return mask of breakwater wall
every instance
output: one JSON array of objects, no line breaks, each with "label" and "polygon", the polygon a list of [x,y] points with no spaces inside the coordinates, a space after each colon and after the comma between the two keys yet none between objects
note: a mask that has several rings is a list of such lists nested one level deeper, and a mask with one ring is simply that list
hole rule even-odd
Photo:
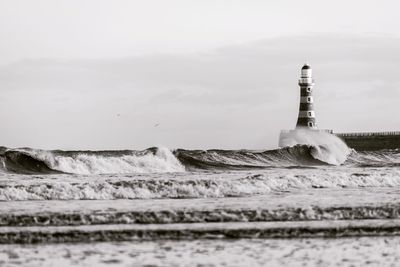
[{"label": "breakwater wall", "polygon": [[400,131],[389,131],[385,132],[363,132],[341,133],[333,133],[340,138],[351,148],[361,151],[370,151],[384,149],[396,149],[400,148]]}]

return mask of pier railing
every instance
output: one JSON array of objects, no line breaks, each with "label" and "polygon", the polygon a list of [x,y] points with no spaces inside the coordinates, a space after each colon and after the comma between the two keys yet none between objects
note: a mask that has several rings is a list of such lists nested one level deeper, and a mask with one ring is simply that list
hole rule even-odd
[{"label": "pier railing", "polygon": [[[359,132],[339,133],[334,133],[333,130],[327,129],[309,129],[312,131],[325,132],[333,134],[340,137],[359,137],[378,136],[400,136],[400,131],[396,131],[376,132]],[[281,133],[285,134],[296,131],[295,130],[296,129],[291,130],[282,130]]]},{"label": "pier railing", "polygon": [[340,137],[358,137],[377,136],[395,136],[400,135],[400,131],[389,131],[385,132],[360,132],[342,133],[336,133],[334,134]]}]

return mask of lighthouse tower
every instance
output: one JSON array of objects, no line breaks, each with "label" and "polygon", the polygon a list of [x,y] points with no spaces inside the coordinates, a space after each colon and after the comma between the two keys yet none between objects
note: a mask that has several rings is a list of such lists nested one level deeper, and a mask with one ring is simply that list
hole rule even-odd
[{"label": "lighthouse tower", "polygon": [[301,70],[301,76],[299,80],[300,92],[300,100],[299,113],[296,128],[300,128],[317,129],[315,118],[315,114],[313,104],[313,91],[314,81],[312,78],[312,69],[308,64],[304,64]]},{"label": "lighthouse tower", "polygon": [[292,146],[298,144],[303,144],[304,140],[304,133],[308,133],[301,130],[303,129],[321,132],[332,133],[334,132],[332,130],[324,129],[323,130],[317,129],[313,104],[313,91],[314,81],[312,77],[312,69],[308,64],[304,64],[301,70],[301,76],[299,80],[300,92],[300,101],[298,118],[295,130],[282,130],[279,137],[279,147]]}]

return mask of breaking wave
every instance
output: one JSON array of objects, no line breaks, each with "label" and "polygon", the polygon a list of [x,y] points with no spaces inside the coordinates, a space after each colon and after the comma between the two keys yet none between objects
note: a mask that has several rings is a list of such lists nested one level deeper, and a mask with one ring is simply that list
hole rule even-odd
[{"label": "breaking wave", "polygon": [[4,170],[12,173],[35,174],[68,173],[73,174],[106,174],[178,172],[200,170],[231,170],[294,166],[306,166],[327,165],[328,163],[314,156],[324,151],[323,147],[303,145],[267,151],[229,150],[189,150],[179,149],[172,151],[166,148],[151,148],[141,151],[49,151],[26,148],[22,149],[10,149],[5,151],[0,158]]},{"label": "breaking wave", "polygon": [[263,151],[237,150],[190,150],[178,149],[172,151],[166,148],[155,147],[140,151],[129,150],[117,151],[49,151],[26,148],[20,149],[3,149],[0,153],[0,173],[41,174],[67,173],[72,174],[118,174],[141,173],[163,173],[167,172],[235,170],[263,169],[285,167],[307,167],[337,165],[368,167],[393,167],[400,166],[400,150],[386,150],[371,152],[344,151],[342,147],[328,146],[324,144],[304,145],[298,144],[293,146],[284,147],[279,149]]},{"label": "breaking wave", "polygon": [[330,133],[322,131],[317,131],[299,128],[299,129],[281,133],[279,144],[283,147],[299,145],[312,145],[315,149],[311,153],[313,156],[315,158],[332,165],[339,165],[343,164],[351,153],[351,150],[347,146],[341,139],[334,135]]},{"label": "breaking wave", "polygon": [[98,211],[85,213],[72,212],[68,213],[58,212],[54,212],[7,214],[0,214],[0,226],[5,226],[9,227],[18,226],[55,226],[78,225],[119,224],[157,224],[180,223],[199,223],[222,222],[256,222],[287,221],[341,220],[390,219],[400,219],[400,207],[397,203],[388,205],[374,206],[361,206],[349,207],[345,206],[327,207],[320,207],[316,206],[300,208],[289,207],[274,209],[214,209],[198,210],[194,209],[172,210],[154,210],[138,211],[102,212]]},{"label": "breaking wave", "polygon": [[378,170],[373,171],[369,170],[356,172],[340,171],[327,173],[323,171],[315,170],[290,173],[280,170],[272,172],[266,171],[256,174],[249,174],[245,172],[233,172],[229,177],[221,176],[217,173],[183,175],[171,174],[166,177],[130,176],[118,175],[104,179],[102,176],[89,177],[85,176],[73,181],[64,180],[65,176],[55,175],[47,178],[37,176],[32,180],[15,181],[0,185],[0,201],[33,200],[102,200],[125,199],[153,199],[176,198],[208,198],[241,197],[266,194],[276,192],[284,192],[296,189],[329,188],[400,187],[400,170],[394,168],[390,170],[385,170],[384,174]]},{"label": "breaking wave", "polygon": [[61,173],[84,174],[104,174],[127,173],[145,173],[168,172],[183,172],[185,168],[172,153],[168,148],[150,148],[143,151],[49,151],[26,148],[22,149],[13,149],[7,150],[3,153],[2,157],[4,169],[10,172],[28,174],[33,174],[37,173],[42,174]]}]

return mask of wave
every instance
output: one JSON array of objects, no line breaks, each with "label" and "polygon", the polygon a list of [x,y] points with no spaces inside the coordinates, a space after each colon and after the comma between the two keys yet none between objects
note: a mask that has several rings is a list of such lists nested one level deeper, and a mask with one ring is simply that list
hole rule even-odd
[{"label": "wave", "polygon": [[317,148],[309,146],[297,146],[261,152],[247,151],[210,150],[204,151],[179,149],[172,151],[166,148],[151,148],[141,151],[126,150],[122,151],[49,151],[26,148],[5,150],[0,157],[3,169],[9,172],[27,174],[43,174],[60,173],[83,174],[102,174],[135,173],[178,172],[197,170],[247,169],[286,166],[322,165],[326,163],[313,157],[314,152]]},{"label": "wave", "polygon": [[365,167],[400,167],[400,149],[395,149],[393,150],[385,150],[365,152],[353,152],[351,156],[347,161],[346,165],[350,166]]},{"label": "wave", "polygon": [[222,222],[252,222],[293,221],[334,220],[396,219],[400,219],[400,206],[397,204],[388,204],[380,206],[363,206],[347,207],[349,206],[321,207],[313,206],[311,207],[297,208],[290,207],[274,209],[217,209],[199,210],[193,209],[148,211],[127,211],[111,212],[99,211],[82,213],[82,212],[57,212],[45,213],[47,212],[36,213],[0,214],[0,227],[27,226],[56,226],[79,225],[120,224],[157,224],[180,223],[199,223]]},{"label": "wave", "polygon": [[351,151],[343,141],[343,140],[332,134],[324,131],[319,131],[311,130],[304,128],[298,128],[298,129],[286,132],[282,132],[280,136],[279,144],[284,147],[288,146],[303,145],[310,145],[315,148],[312,152],[312,156],[315,158],[332,165],[339,165],[343,164],[351,153]]},{"label": "wave", "polygon": [[166,148],[151,148],[141,151],[126,150],[122,151],[49,151],[26,148],[20,149],[10,149],[5,151],[0,158],[2,161],[3,169],[9,172],[27,174],[44,174],[59,173],[82,174],[103,174],[144,173],[177,172],[203,170],[232,170],[295,166],[310,166],[327,165],[329,164],[313,156],[320,153],[325,148],[303,145],[266,151],[230,150],[189,150],[179,149],[172,151]]},{"label": "wave", "polygon": [[238,150],[187,150],[181,149],[171,150],[160,147],[155,147],[140,151],[131,150],[111,151],[66,151],[56,150],[50,151],[27,148],[15,149],[0,149],[0,173],[4,172],[24,174],[51,174],[58,173],[81,174],[118,174],[141,173],[155,173],[197,171],[238,170],[301,167],[307,167],[337,165],[342,156],[346,156],[342,165],[358,167],[400,167],[400,150],[385,150],[373,152],[363,152],[349,151],[350,155],[339,147],[322,144],[320,145],[299,145],[264,151]]},{"label": "wave", "polygon": [[309,166],[328,165],[328,163],[314,157],[313,154],[316,154],[319,147],[304,145],[298,145],[291,147],[287,147],[279,149],[263,151],[236,150],[189,150],[177,149],[174,153],[181,163],[185,166],[187,170],[196,170],[200,169],[205,170],[222,170],[251,169],[277,167],[300,166]]},{"label": "wave", "polygon": [[123,151],[49,151],[26,148],[22,149],[10,149],[3,152],[2,158],[5,171],[26,174],[44,174],[59,173],[82,174],[104,174],[127,173],[145,173],[168,172],[181,172],[186,170],[168,148],[151,148],[141,151],[131,151],[127,150]]},{"label": "wave", "polygon": [[274,172],[266,171],[256,174],[247,174],[243,172],[232,173],[228,176],[217,173],[210,173],[203,178],[202,174],[181,175],[171,174],[167,177],[159,176],[152,177],[144,176],[112,177],[104,179],[100,176],[93,179],[82,177],[76,180],[68,181],[67,177],[58,175],[49,177],[37,176],[31,180],[12,181],[4,184],[0,184],[0,201],[35,200],[103,200],[126,199],[155,199],[178,198],[209,198],[242,197],[267,194],[277,192],[285,192],[289,190],[320,188],[353,188],[376,187],[400,187],[400,172],[396,167],[389,171],[382,172],[378,170],[374,171],[351,172],[345,171],[332,172],[316,171],[309,172],[308,170],[302,172],[288,173],[284,170]]},{"label": "wave", "polygon": [[344,220],[332,222],[333,221],[299,221],[277,222],[234,222],[228,223],[224,222],[210,223],[158,224],[144,224],[92,225],[44,227],[6,227],[0,234],[0,244],[22,244],[84,242],[104,242],[142,240],[180,240],[219,239],[226,238],[230,239],[257,238],[299,238],[322,237],[327,238],[373,236],[398,236],[400,233],[400,224],[398,220],[381,220]]}]

